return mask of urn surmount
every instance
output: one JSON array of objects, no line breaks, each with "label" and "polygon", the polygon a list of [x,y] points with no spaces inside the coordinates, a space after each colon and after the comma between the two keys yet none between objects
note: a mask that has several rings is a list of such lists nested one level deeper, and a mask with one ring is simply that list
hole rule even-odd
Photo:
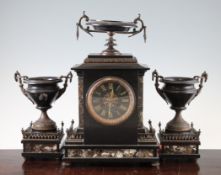
[{"label": "urn surmount", "polygon": [[[25,130],[22,129],[23,139],[22,138],[23,147],[23,151],[22,155],[26,158],[60,158],[61,156],[60,143],[63,137],[63,121],[62,124],[61,129],[57,128],[56,124],[53,120],[48,117],[47,111],[51,106],[51,104],[59,98],[65,92],[68,82],[72,80],[72,73],[70,72],[67,76],[55,77],[33,77],[23,76],[17,71],[15,74],[15,81],[18,82],[22,92],[32,103],[36,105],[36,108],[40,110],[41,114],[40,118],[36,121],[30,124],[30,126]],[[57,84],[63,82],[63,86],[62,88]],[[25,89],[24,85],[28,85]]]},{"label": "urn surmount", "polygon": [[63,161],[66,162],[102,162],[155,162],[159,159],[157,150],[159,148],[152,123],[149,121],[149,127],[145,127],[143,123],[143,78],[144,74],[149,68],[139,64],[134,56],[130,54],[124,54],[114,48],[115,44],[113,37],[116,34],[127,34],[132,36],[144,31],[144,39],[146,39],[145,30],[146,28],[139,15],[133,22],[127,22],[107,20],[92,20],[84,13],[77,24],[77,38],[79,35],[79,28],[91,35],[93,32],[98,33],[106,33],[109,37],[106,49],[100,53],[88,55],[83,64],[73,67],[72,70],[76,72],[78,76],[79,90],[79,126],[75,127],[73,120],[70,127],[67,131],[67,135],[64,146],[64,154]]},{"label": "urn surmount", "polygon": [[[152,74],[154,80],[155,78],[155,87],[160,96],[168,103],[171,104],[171,109],[175,110],[175,115],[173,119],[167,123],[165,130],[161,130],[161,123],[159,123],[160,130],[159,135],[160,143],[162,147],[161,154],[161,158],[184,158],[182,157],[191,158],[199,158],[199,153],[198,148],[200,144],[199,135],[200,137],[200,130],[196,131],[193,127],[193,123],[190,124],[186,121],[182,117],[181,113],[200,92],[203,86],[203,83],[207,81],[208,76],[205,71],[201,76],[194,76],[193,78],[189,77],[165,77],[158,75],[156,69]],[[196,89],[195,86],[198,82],[200,88]],[[161,88],[160,87],[161,82],[163,84]]]}]

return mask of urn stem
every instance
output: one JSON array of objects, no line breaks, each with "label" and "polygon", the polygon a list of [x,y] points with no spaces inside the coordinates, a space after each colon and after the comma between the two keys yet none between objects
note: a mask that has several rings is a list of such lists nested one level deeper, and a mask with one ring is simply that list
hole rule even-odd
[{"label": "urn stem", "polygon": [[105,46],[109,46],[103,51],[102,52],[101,54],[104,55],[120,55],[121,53],[113,47],[117,45],[115,42],[116,40],[112,37],[114,36],[114,32],[107,32],[107,33],[109,37],[107,40],[108,41],[105,45]]},{"label": "urn stem", "polygon": [[51,131],[56,130],[57,127],[56,126],[55,122],[49,118],[48,113],[47,115],[47,111],[48,110],[44,109],[42,110],[41,111],[41,115],[39,119],[32,124],[32,129],[39,131]]},{"label": "urn stem", "polygon": [[167,123],[166,130],[168,132],[183,132],[190,131],[191,129],[191,128],[190,124],[183,119],[182,114],[181,114],[183,109],[174,109],[176,113],[173,119]]}]

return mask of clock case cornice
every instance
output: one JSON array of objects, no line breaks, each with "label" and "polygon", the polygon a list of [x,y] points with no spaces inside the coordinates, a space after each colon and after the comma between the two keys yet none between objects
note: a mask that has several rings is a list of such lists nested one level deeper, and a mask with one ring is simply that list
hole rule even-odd
[{"label": "clock case cornice", "polygon": [[144,74],[147,70],[151,69],[145,65],[140,64],[138,63],[136,58],[132,55],[128,54],[114,55],[110,56],[98,54],[90,54],[84,61],[82,64],[73,66],[72,69],[78,73],[79,71],[95,69],[101,70],[105,70],[118,69],[123,70],[127,69],[136,70],[140,70]]}]

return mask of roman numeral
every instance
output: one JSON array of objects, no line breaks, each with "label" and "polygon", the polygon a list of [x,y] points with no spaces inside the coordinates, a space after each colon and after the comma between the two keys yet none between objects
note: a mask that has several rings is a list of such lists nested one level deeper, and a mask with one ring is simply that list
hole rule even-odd
[{"label": "roman numeral", "polygon": [[118,116],[120,116],[120,112],[117,110],[116,112]]},{"label": "roman numeral", "polygon": [[100,96],[101,94],[101,92],[95,91],[95,94]]},{"label": "roman numeral", "polygon": [[109,83],[108,86],[111,91],[113,88],[113,83]]},{"label": "roman numeral", "polygon": [[113,115],[111,111],[108,115],[108,118],[113,118]]},{"label": "roman numeral", "polygon": [[119,84],[116,88],[116,91],[119,91],[121,86]]},{"label": "roman numeral", "polygon": [[121,96],[125,95],[127,92],[128,91],[124,91],[120,93]]},{"label": "roman numeral", "polygon": [[103,85],[101,85],[100,88],[105,92],[106,91],[106,87]]},{"label": "roman numeral", "polygon": [[121,104],[119,108],[125,111],[128,109],[124,106],[122,105]]},{"label": "roman numeral", "polygon": [[101,105],[98,105],[94,107],[96,111],[100,111],[102,109]]},{"label": "roman numeral", "polygon": [[101,115],[104,116],[105,116],[106,111],[104,110],[102,110]]},{"label": "roman numeral", "polygon": [[120,102],[128,103],[129,101],[129,99],[128,98],[124,98],[120,100],[122,101]]},{"label": "roman numeral", "polygon": [[93,99],[93,103],[98,103],[100,100],[100,98],[94,97]]}]

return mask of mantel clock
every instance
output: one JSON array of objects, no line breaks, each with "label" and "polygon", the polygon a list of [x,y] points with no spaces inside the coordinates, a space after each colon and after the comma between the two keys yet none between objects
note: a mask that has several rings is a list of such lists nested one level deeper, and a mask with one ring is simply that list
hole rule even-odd
[{"label": "mantel clock", "polygon": [[79,90],[79,126],[75,128],[73,120],[70,127],[67,131],[67,137],[64,146],[64,154],[63,161],[67,162],[94,161],[137,162],[153,162],[158,161],[158,144],[155,135],[155,131],[152,126],[151,121],[149,121],[149,127],[145,127],[143,123],[143,78],[144,74],[149,68],[139,64],[134,56],[127,54],[123,54],[114,48],[115,44],[114,34],[124,34],[135,35],[144,31],[144,39],[146,40],[145,32],[146,28],[139,15],[133,22],[129,22],[102,20],[93,20],[84,14],[80,19],[78,23],[77,38],[79,35],[79,28],[91,35],[93,32],[102,33],[107,33],[109,37],[107,41],[107,49],[98,54],[91,54],[85,59],[83,64],[73,67],[72,70],[76,72],[78,76]]}]

